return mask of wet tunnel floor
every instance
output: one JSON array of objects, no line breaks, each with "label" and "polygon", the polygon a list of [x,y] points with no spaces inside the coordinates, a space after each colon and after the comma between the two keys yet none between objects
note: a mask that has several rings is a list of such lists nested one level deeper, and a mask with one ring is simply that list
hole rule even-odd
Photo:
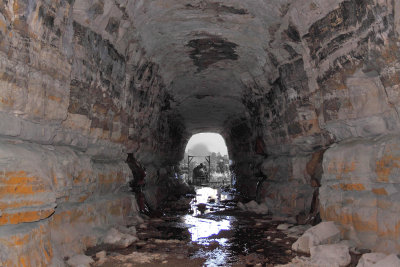
[{"label": "wet tunnel floor", "polygon": [[[197,196],[191,203],[192,211],[184,213],[169,212],[163,217],[149,219],[137,227],[137,236],[140,240],[126,249],[114,249],[110,247],[98,247],[88,250],[86,254],[96,259],[96,253],[104,249],[107,254],[106,260],[95,262],[94,266],[108,267],[113,266],[241,266],[270,266],[287,263],[298,254],[291,251],[291,245],[297,238],[288,236],[276,228],[281,222],[272,220],[271,217],[242,212],[237,210],[233,202],[229,200],[229,195],[223,193],[221,198],[216,197],[217,190],[210,188],[197,188]],[[204,213],[200,211],[205,208]]]}]

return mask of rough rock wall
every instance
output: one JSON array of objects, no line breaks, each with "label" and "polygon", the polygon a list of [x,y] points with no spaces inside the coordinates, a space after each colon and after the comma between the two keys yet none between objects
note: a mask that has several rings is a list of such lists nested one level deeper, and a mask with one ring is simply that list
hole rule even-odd
[{"label": "rough rock wall", "polygon": [[[125,8],[122,4],[97,2],[92,5],[86,1],[76,1],[74,7],[74,28],[75,38],[79,44],[74,47],[85,57],[75,60],[72,74],[76,74],[76,79],[72,76],[71,85],[71,103],[69,109],[71,113],[82,115],[90,120],[90,133],[92,138],[99,139],[110,139],[114,142],[122,143],[126,148],[127,152],[134,153],[136,159],[146,166],[146,193],[149,204],[154,208],[165,198],[168,193],[159,183],[169,177],[159,176],[166,166],[175,164],[179,160],[183,150],[185,128],[179,115],[170,107],[174,99],[166,90],[157,65],[147,59],[146,52],[141,48],[131,20],[134,1],[128,1]],[[102,36],[110,37],[110,41],[104,41]],[[90,90],[81,90],[82,86]],[[88,64],[87,55],[91,59]]]},{"label": "rough rock wall", "polygon": [[[328,27],[328,29],[338,29],[336,34],[324,34],[320,37],[326,48],[317,50],[320,57],[324,54],[323,50],[334,51],[330,56],[333,63],[317,80],[321,91],[320,110],[320,125],[332,134],[338,144],[327,150],[324,156],[323,167],[324,171],[321,190],[321,215],[324,220],[335,220],[343,226],[343,234],[354,240],[361,246],[384,252],[399,252],[400,237],[398,231],[399,220],[397,215],[398,175],[397,145],[398,141],[399,121],[398,107],[399,103],[398,92],[400,83],[399,78],[399,38],[396,21],[398,21],[397,1],[360,1],[355,7],[355,18],[349,23]],[[335,14],[339,22],[347,16],[345,2],[328,15]],[[320,30],[322,20],[313,25],[313,29]],[[321,67],[326,59],[322,56]]]},{"label": "rough rock wall", "polygon": [[269,86],[248,86],[248,93],[243,98],[249,112],[247,119],[252,135],[248,140],[253,153],[261,152],[265,158],[253,174],[260,170],[267,178],[259,188],[258,197],[265,200],[273,213],[292,215],[307,213],[314,208],[311,204],[320,184],[320,204],[322,220],[335,220],[343,226],[343,235],[357,241],[359,245],[382,251],[399,251],[398,219],[396,214],[397,178],[398,159],[396,155],[397,133],[399,129],[398,96],[399,84],[399,14],[397,1],[375,1],[371,0],[347,1],[332,0],[323,2],[301,1],[282,7],[282,21],[269,27],[274,38],[270,43],[270,60],[276,67],[276,72],[269,76]]},{"label": "rough rock wall", "polygon": [[[129,216],[137,212],[136,201],[127,186],[133,175],[125,162],[127,152],[135,152],[145,158],[151,151],[166,150],[171,143],[166,141],[161,148],[155,144],[170,137],[177,128],[181,131],[179,123],[170,123],[174,118],[166,115],[169,111],[168,104],[170,100],[164,92],[161,79],[157,74],[157,66],[147,60],[144,52],[138,45],[134,35],[125,34],[130,15],[110,16],[114,12],[123,12],[118,3],[102,2],[104,6],[81,6],[86,1],[35,1],[14,0],[0,2],[0,214],[0,266],[47,266],[51,263],[60,264],[63,257],[72,255],[100,242],[101,231],[113,224],[126,222]],[[105,26],[92,20],[81,21],[86,17],[82,15],[107,18]],[[161,135],[156,135],[162,127],[166,128]]]},{"label": "rough rock wall", "polygon": [[[301,31],[306,20],[301,20],[297,13],[301,7],[310,5],[311,1],[301,1],[301,3],[286,4],[281,6],[281,20],[269,26],[268,31],[272,37],[268,45],[269,54],[268,63],[275,68],[267,76],[268,84],[261,83],[256,80],[248,84],[242,99],[248,111],[246,122],[249,129],[247,141],[248,155],[253,155],[252,163],[242,163],[246,168],[240,167],[240,171],[246,169],[251,181],[253,191],[257,190],[257,199],[266,201],[272,213],[293,216],[301,214],[308,215],[312,209],[313,199],[320,184],[321,177],[322,155],[327,146],[333,141],[328,132],[320,127],[316,105],[318,98],[317,88],[313,83],[311,75],[315,71],[309,68],[309,51],[305,39],[307,28]],[[236,157],[234,161],[242,161],[240,157]],[[242,183],[249,185],[246,180]],[[258,190],[255,185],[259,182]]]}]

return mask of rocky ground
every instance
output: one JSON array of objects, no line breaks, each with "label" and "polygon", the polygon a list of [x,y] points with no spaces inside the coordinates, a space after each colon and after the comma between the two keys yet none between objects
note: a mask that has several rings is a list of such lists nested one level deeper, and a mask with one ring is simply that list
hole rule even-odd
[{"label": "rocky ground", "polygon": [[269,266],[293,267],[297,266],[312,267],[340,267],[399,266],[400,261],[397,257],[358,249],[349,241],[340,240],[340,231],[333,222],[324,222],[313,227],[309,225],[296,225],[289,219],[285,222],[268,214],[264,207],[251,202],[244,204],[239,202],[236,208],[231,200],[218,200],[206,195],[214,190],[209,189],[201,191],[189,204],[190,199],[182,199],[178,202],[171,202],[167,205],[162,217],[151,217],[145,216],[133,225],[121,226],[112,228],[105,234],[102,245],[93,247],[86,251],[86,255],[78,255],[66,260],[70,266],[90,266],[103,267],[120,266],[124,267],[137,266]]},{"label": "rocky ground", "polygon": [[265,266],[271,266],[288,262],[297,255],[304,254],[292,252],[291,247],[296,238],[277,229],[278,222],[272,222],[271,218],[260,216],[248,216],[251,214],[235,211],[210,213],[199,218],[217,223],[222,220],[231,220],[230,229],[223,229],[216,233],[204,238],[198,238],[194,242],[190,230],[192,226],[182,222],[182,216],[149,219],[137,227],[137,234],[138,240],[126,248],[110,245],[104,245],[90,249],[86,253],[95,261],[92,266],[158,266],[162,265],[169,266],[224,266],[228,265],[239,266],[248,266],[252,265]]}]

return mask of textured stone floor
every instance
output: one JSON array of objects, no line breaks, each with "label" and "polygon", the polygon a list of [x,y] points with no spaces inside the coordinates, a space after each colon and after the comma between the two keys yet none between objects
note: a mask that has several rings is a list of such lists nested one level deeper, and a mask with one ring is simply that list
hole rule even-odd
[{"label": "textured stone floor", "polygon": [[[225,205],[217,201],[208,204],[204,214],[196,209],[199,202],[206,203],[210,196],[214,197],[216,189],[198,188],[197,202],[192,202],[192,209],[189,213],[181,211],[177,214],[173,207],[168,208],[169,215],[146,220],[143,224],[136,226],[138,241],[127,248],[121,249],[116,249],[111,246],[102,246],[91,248],[86,254],[92,256],[96,261],[93,266],[175,266],[244,266],[255,265],[270,266],[287,263],[293,258],[299,254],[291,250],[292,243],[296,240],[296,235],[289,236],[277,228],[279,221],[273,221],[271,217],[266,215],[259,215],[249,212],[244,212],[231,205]],[[100,258],[95,256],[101,251],[106,251],[106,258]]]}]

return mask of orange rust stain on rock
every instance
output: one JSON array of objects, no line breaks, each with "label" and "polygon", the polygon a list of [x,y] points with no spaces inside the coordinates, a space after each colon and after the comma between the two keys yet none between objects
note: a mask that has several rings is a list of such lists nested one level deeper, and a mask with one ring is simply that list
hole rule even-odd
[{"label": "orange rust stain on rock", "polygon": [[20,246],[28,243],[29,242],[31,237],[30,234],[28,234],[21,237],[19,236],[13,236],[11,239],[11,240],[15,246]]},{"label": "orange rust stain on rock", "polygon": [[42,246],[44,249],[43,251],[47,261],[50,262],[52,257],[53,257],[53,252],[50,240],[46,240],[48,241],[44,243],[46,244],[42,244]]},{"label": "orange rust stain on rock", "polygon": [[0,176],[0,197],[4,197],[6,195],[13,195],[17,194],[22,195],[30,195],[46,191],[44,186],[38,178],[33,176],[29,176],[26,172],[22,171],[18,171],[16,172],[7,172]]},{"label": "orange rust stain on rock", "polygon": [[345,213],[341,213],[343,214],[340,214],[340,222],[343,224],[348,225],[352,223],[353,222],[353,218],[352,214]]},{"label": "orange rust stain on rock", "polygon": [[12,185],[14,185],[24,183],[32,183],[37,181],[38,180],[34,177],[9,177],[9,178],[2,181],[3,184]]},{"label": "orange rust stain on rock", "polygon": [[377,212],[371,214],[371,215],[368,219],[364,219],[360,217],[357,213],[352,214],[344,212],[341,212],[338,208],[334,206],[330,206],[325,209],[321,208],[320,210],[321,214],[321,219],[329,221],[334,221],[338,222],[343,225],[353,225],[355,230],[359,232],[377,232],[378,230],[377,216]]},{"label": "orange rust stain on rock", "polygon": [[363,184],[342,184],[344,183],[340,184],[340,188],[345,191],[361,191],[365,190],[365,188]]},{"label": "orange rust stain on rock", "polygon": [[378,177],[377,180],[380,182],[388,182],[389,180],[389,176],[393,169],[398,168],[400,168],[400,157],[395,157],[391,155],[384,155],[380,160],[376,162],[376,173]]},{"label": "orange rust stain on rock", "polygon": [[4,195],[11,195],[15,194],[26,195],[31,195],[45,191],[42,185],[26,185],[22,184],[20,185],[16,185],[4,186],[0,187],[0,197],[4,197]]},{"label": "orange rust stain on rock", "polygon": [[379,195],[388,195],[387,191],[383,188],[373,188],[372,191],[374,194]]},{"label": "orange rust stain on rock", "polygon": [[360,232],[378,232],[377,213],[378,212],[374,212],[369,218],[365,220],[363,219],[356,213],[353,215],[353,225],[355,229],[356,230]]},{"label": "orange rust stain on rock", "polygon": [[86,196],[82,196],[79,198],[79,202],[84,202],[87,198],[88,200],[89,195],[84,195]]},{"label": "orange rust stain on rock", "polygon": [[13,202],[0,201],[0,210],[12,209],[16,208],[27,207],[36,206],[40,206],[46,204],[45,202],[41,201],[24,201],[20,200],[20,201],[17,200]]},{"label": "orange rust stain on rock", "polygon": [[14,213],[3,213],[1,217],[0,218],[0,225],[15,224],[17,224],[27,222],[33,222],[38,221],[42,219],[48,218],[50,216],[54,213],[54,209],[49,209],[51,210],[31,211],[22,212]]},{"label": "orange rust stain on rock", "polygon": [[62,102],[62,98],[50,95],[49,94],[48,99],[49,99],[56,102],[61,103]]},{"label": "orange rust stain on rock", "polygon": [[19,261],[20,261],[21,266],[25,267],[29,267],[28,266],[26,262],[26,260],[24,256],[21,256]]},{"label": "orange rust stain on rock", "polygon": [[16,234],[6,238],[0,238],[0,242],[11,248],[16,252],[11,255],[6,255],[9,256],[5,262],[0,260],[0,266],[26,266],[30,267],[37,266],[49,266],[50,263],[53,256],[53,252],[51,244],[49,232],[47,226],[43,224],[38,227],[33,229],[28,232],[30,233],[22,234],[17,232]]},{"label": "orange rust stain on rock", "polygon": [[352,224],[353,220],[353,215],[348,213],[342,212],[341,213],[340,208],[337,207],[339,206],[330,206],[326,208],[325,209],[321,207],[320,206],[320,211],[321,217],[323,220],[330,221],[334,221],[339,222],[343,225],[348,225]]}]

